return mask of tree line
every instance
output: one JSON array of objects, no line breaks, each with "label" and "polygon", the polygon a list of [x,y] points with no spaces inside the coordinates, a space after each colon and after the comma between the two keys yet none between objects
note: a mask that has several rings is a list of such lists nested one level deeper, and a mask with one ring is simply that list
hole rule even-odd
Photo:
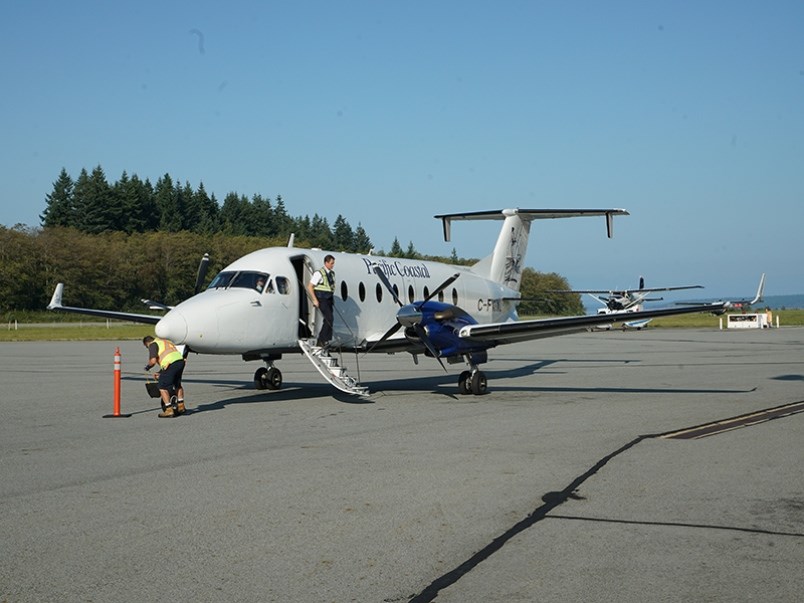
[{"label": "tree line", "polygon": [[354,228],[339,214],[331,226],[326,217],[318,216],[290,217],[281,195],[272,200],[257,193],[250,198],[235,192],[228,193],[220,206],[214,194],[208,194],[202,182],[194,189],[188,181],[182,184],[166,173],[154,184],[124,171],[118,181],[109,183],[102,167],[98,165],[90,173],[84,168],[74,180],[63,167],[46,199],[46,206],[40,217],[42,227],[69,227],[88,234],[111,232],[135,233],[154,232],[189,232],[207,235],[222,234],[241,236],[287,238],[291,233],[317,247],[354,252],[368,252],[372,244],[361,224]]},{"label": "tree line", "polygon": [[[287,211],[280,195],[274,201],[255,194],[251,199],[233,192],[227,195],[222,206],[200,185],[194,190],[189,183],[180,186],[167,173],[153,185],[125,172],[117,182],[109,184],[100,165],[89,174],[84,168],[74,181],[63,168],[47,197],[39,229],[21,225],[10,228],[0,225],[0,313],[8,317],[15,312],[44,310],[58,281],[66,283],[65,305],[71,305],[142,312],[141,299],[154,299],[173,305],[192,295],[199,261],[206,252],[211,256],[210,276],[241,256],[264,247],[285,245],[293,233],[296,247],[312,247],[367,254],[372,248],[371,239],[359,223],[355,229],[339,214],[331,227],[326,217],[292,217]],[[579,295],[549,294],[550,289],[569,289],[566,279],[554,273],[544,274],[526,267],[520,292],[527,300],[520,305],[520,314],[583,314]],[[405,250],[396,237],[389,251],[379,250],[376,254],[468,265],[477,260],[458,257],[454,249],[450,258],[419,254],[411,241]]]}]

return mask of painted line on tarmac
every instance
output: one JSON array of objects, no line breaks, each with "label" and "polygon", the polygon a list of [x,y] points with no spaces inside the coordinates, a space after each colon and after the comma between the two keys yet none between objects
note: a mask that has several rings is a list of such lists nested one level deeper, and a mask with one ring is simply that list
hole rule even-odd
[{"label": "painted line on tarmac", "polygon": [[662,439],[698,439],[757,424],[799,413],[804,412],[804,401],[797,402],[749,413],[726,419],[662,434],[658,437]]}]

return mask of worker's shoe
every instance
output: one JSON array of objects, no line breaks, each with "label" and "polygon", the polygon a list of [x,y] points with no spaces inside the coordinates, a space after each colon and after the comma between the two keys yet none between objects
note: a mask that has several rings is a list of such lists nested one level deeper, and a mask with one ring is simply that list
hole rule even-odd
[{"label": "worker's shoe", "polygon": [[158,414],[158,417],[163,418],[167,418],[176,416],[172,407],[168,407]]},{"label": "worker's shoe", "polygon": [[185,405],[183,400],[179,400],[177,403],[177,410],[178,414],[184,414],[186,411]]}]

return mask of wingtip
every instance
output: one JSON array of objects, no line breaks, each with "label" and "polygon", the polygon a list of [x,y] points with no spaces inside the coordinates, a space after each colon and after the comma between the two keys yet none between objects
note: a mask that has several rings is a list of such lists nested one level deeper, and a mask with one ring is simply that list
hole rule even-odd
[{"label": "wingtip", "polygon": [[53,295],[49,304],[46,309],[50,310],[57,309],[62,307],[62,302],[63,290],[64,286],[63,283],[58,283],[54,291]]}]

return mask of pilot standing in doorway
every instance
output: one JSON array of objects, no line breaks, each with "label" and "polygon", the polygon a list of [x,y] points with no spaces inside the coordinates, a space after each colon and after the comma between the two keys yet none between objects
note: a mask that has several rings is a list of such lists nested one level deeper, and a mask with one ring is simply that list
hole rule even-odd
[{"label": "pilot standing in doorway", "polygon": [[315,307],[320,309],[323,319],[323,323],[318,335],[317,344],[320,348],[326,346],[332,338],[335,283],[335,274],[333,269],[335,262],[335,257],[328,253],[324,258],[324,266],[314,273],[308,285],[308,291]]}]

